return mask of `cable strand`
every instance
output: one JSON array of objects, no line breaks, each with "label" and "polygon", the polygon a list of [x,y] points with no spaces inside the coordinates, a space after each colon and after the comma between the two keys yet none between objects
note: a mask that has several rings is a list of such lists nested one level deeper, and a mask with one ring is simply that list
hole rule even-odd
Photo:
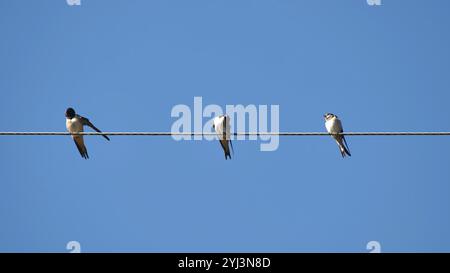
[{"label": "cable strand", "polygon": [[[84,135],[89,136],[96,135],[119,136],[214,136],[217,134],[213,132],[161,132],[104,132],[100,133],[96,132],[82,132],[78,133],[60,132],[0,132],[0,136],[53,136],[76,135]],[[450,136],[450,132],[343,132],[335,135],[354,136]],[[333,134],[325,132],[238,132],[230,134],[234,136],[329,136]]]}]

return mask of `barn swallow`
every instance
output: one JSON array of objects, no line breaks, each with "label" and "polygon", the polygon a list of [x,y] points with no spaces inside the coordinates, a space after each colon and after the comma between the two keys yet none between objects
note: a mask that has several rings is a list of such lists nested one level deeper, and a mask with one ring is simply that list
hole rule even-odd
[{"label": "barn swallow", "polygon": [[348,145],[345,139],[344,135],[339,135],[339,133],[343,133],[343,129],[342,124],[338,117],[332,113],[328,113],[324,115],[325,121],[325,126],[327,130],[332,136],[336,141],[339,147],[342,157],[345,157],[346,155],[351,156],[350,152],[349,151]]},{"label": "barn swallow", "polygon": [[230,145],[232,150],[233,150],[233,148],[230,136],[231,136],[230,129],[230,120],[229,116],[225,115],[222,115],[215,118],[214,117],[213,123],[213,127],[215,130],[219,138],[219,141],[224,151],[226,161],[228,158],[228,156],[231,160]]},{"label": "barn swallow", "polygon": [[[67,108],[65,115],[66,119],[66,126],[67,130],[71,133],[79,133],[84,131],[83,127],[88,126],[100,133],[102,132],[92,124],[88,119],[77,114],[73,108]],[[80,153],[83,158],[88,159],[89,157],[87,150],[84,143],[83,135],[71,135]],[[109,141],[110,139],[105,135],[101,135]]]}]

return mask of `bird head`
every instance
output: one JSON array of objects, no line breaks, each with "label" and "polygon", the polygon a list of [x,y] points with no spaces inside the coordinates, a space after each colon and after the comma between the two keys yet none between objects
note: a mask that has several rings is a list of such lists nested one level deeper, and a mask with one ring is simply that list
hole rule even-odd
[{"label": "bird head", "polygon": [[335,114],[330,113],[326,113],[325,115],[324,113],[324,118],[325,120],[329,120],[337,116],[333,115]]},{"label": "bird head", "polygon": [[75,117],[76,114],[74,109],[69,107],[68,109],[67,107],[65,114],[66,118],[73,119],[71,118]]}]

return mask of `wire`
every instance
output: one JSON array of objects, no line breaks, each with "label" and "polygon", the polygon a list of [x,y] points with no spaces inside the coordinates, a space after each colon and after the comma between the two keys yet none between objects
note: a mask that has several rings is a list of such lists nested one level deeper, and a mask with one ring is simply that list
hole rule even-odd
[{"label": "wire", "polygon": [[[0,132],[0,136],[29,136],[33,135],[40,136],[51,136],[74,135],[97,135],[120,136],[215,136],[216,133],[189,132],[185,133],[179,132],[111,132],[104,132],[100,133],[96,132],[82,132],[78,133],[60,132]],[[345,132],[338,135],[355,136],[450,136],[450,132]],[[239,132],[230,134],[234,136],[329,136],[332,134],[325,132]]]}]

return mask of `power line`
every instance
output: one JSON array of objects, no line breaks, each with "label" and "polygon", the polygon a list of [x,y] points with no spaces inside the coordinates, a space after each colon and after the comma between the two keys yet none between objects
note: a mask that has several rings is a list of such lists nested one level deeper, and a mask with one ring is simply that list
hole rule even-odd
[{"label": "power line", "polygon": [[[72,133],[66,132],[0,132],[0,136],[52,136],[75,135],[88,135],[86,136],[95,135],[122,136],[215,136],[217,133],[209,132],[204,133],[200,132],[149,132],[101,132],[103,133],[93,132]],[[450,136],[450,132],[345,132],[338,135],[355,136]],[[324,132],[239,132],[230,134],[234,136],[330,136],[331,134]]]}]

